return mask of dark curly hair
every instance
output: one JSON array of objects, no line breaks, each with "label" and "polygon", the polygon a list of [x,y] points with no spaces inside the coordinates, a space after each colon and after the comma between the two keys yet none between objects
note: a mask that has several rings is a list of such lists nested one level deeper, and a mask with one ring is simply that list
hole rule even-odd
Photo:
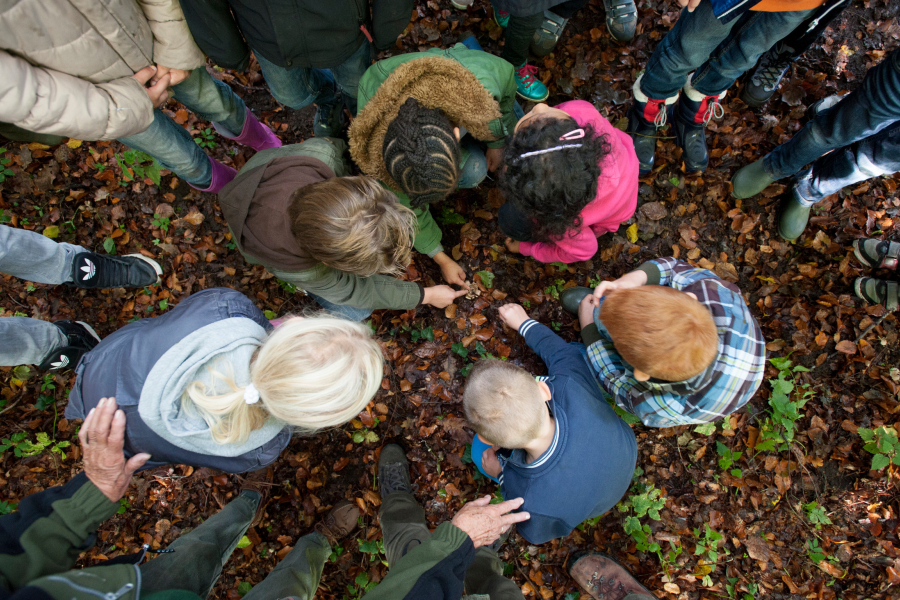
[{"label": "dark curly hair", "polygon": [[387,128],[383,146],[383,155],[386,168],[403,192],[409,196],[412,206],[419,207],[442,200],[457,188],[460,168],[460,145],[455,136],[453,125],[439,109],[430,109],[420,105],[414,98],[408,98],[401,107],[397,116]]},{"label": "dark curly hair", "polygon": [[[504,152],[505,168],[501,169],[499,185],[513,206],[534,220],[534,240],[546,242],[563,238],[567,232],[582,225],[581,210],[596,197],[598,181],[601,171],[600,164],[611,151],[611,146],[605,135],[598,135],[590,125],[583,126],[586,135],[578,140],[560,141],[560,137],[579,127],[573,118],[553,119],[538,119],[519,128],[512,137]],[[526,153],[558,146],[564,144],[582,144],[577,148],[567,148],[538,155],[523,157]]]}]

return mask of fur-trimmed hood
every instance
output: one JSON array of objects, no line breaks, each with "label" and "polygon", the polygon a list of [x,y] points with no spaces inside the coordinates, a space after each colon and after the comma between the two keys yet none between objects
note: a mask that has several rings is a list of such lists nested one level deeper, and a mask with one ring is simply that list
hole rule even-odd
[{"label": "fur-trimmed hood", "polygon": [[351,156],[365,174],[378,178],[394,190],[399,188],[388,173],[383,160],[383,143],[387,128],[407,98],[413,97],[426,107],[440,109],[455,126],[463,127],[476,138],[493,146],[502,146],[515,121],[512,111],[515,95],[515,84],[511,67],[503,60],[484,52],[470,50],[460,44],[447,51],[422,53],[417,56],[403,55],[375,63],[364,75],[360,83],[359,113],[352,123],[349,131]]}]

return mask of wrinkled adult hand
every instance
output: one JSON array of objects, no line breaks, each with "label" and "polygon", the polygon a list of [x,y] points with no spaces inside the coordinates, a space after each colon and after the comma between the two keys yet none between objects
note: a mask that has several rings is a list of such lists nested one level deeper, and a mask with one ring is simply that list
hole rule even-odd
[{"label": "wrinkled adult hand", "polygon": [[505,240],[505,244],[508,250],[513,253],[520,254],[520,242],[508,237]]},{"label": "wrinkled adult hand", "polygon": [[518,331],[521,325],[530,318],[520,304],[510,303],[500,307],[498,311],[502,321],[509,327],[516,331]]},{"label": "wrinkled adult hand", "polygon": [[693,12],[699,4],[700,4],[701,0],[678,0],[679,5],[682,7],[687,7],[688,12]]},{"label": "wrinkled adult hand", "polygon": [[485,153],[487,163],[487,167],[490,172],[494,172],[501,166],[504,153],[504,148],[488,148]]},{"label": "wrinkled adult hand", "polygon": [[171,76],[167,73],[159,78],[156,82],[147,87],[147,85],[156,74],[157,68],[153,66],[148,66],[135,73],[132,77],[136,80],[144,87],[154,108],[160,107],[169,97],[167,88],[169,87]]},{"label": "wrinkled adult hand", "polygon": [[115,398],[103,398],[87,415],[78,434],[82,447],[84,458],[84,470],[89,480],[112,502],[118,502],[124,495],[131,482],[132,474],[150,459],[150,454],[142,453],[134,456],[126,461],[123,451],[126,420],[124,412],[117,409]]},{"label": "wrinkled adult hand", "polygon": [[151,84],[156,84],[164,75],[169,74],[170,78],[169,86],[174,86],[186,80],[190,75],[192,71],[171,68],[158,64],[156,66],[156,73],[150,81]]},{"label": "wrinkled adult hand", "polygon": [[423,303],[439,308],[444,308],[453,303],[455,299],[465,295],[469,292],[465,290],[458,291],[447,285],[440,285],[425,288],[425,293]]},{"label": "wrinkled adult hand", "polygon": [[522,522],[531,518],[528,512],[508,513],[519,508],[524,502],[523,498],[517,498],[493,505],[489,504],[491,497],[486,496],[468,503],[461,508],[451,521],[454,525],[466,533],[472,540],[475,548],[491,544],[503,534],[512,524]]},{"label": "wrinkled adult hand", "polygon": [[457,285],[467,289],[466,271],[455,261],[444,252],[440,252],[433,258],[441,270],[444,280],[451,285]]}]

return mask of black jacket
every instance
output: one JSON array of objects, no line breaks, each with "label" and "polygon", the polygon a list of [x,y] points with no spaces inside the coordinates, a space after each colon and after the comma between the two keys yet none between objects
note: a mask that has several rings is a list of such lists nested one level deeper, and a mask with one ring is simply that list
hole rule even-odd
[{"label": "black jacket", "polygon": [[243,71],[248,66],[250,49],[282,68],[335,68],[349,58],[367,40],[363,28],[372,35],[377,48],[384,49],[392,44],[408,24],[414,7],[414,0],[372,0],[372,13],[370,17],[369,0],[181,0],[181,5],[191,32],[198,46],[220,67]]}]

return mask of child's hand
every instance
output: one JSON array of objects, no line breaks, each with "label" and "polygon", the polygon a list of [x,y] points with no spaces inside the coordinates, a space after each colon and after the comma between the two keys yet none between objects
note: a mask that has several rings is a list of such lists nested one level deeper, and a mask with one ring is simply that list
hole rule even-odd
[{"label": "child's hand", "polygon": [[427,304],[439,308],[445,308],[454,302],[454,300],[468,293],[468,289],[458,291],[446,285],[440,285],[425,288],[425,292],[422,304]]},{"label": "child's hand", "polygon": [[578,315],[579,323],[582,329],[594,322],[594,312],[599,300],[596,296],[589,294],[582,299],[578,309]]},{"label": "child's hand", "polygon": [[502,472],[502,467],[497,457],[495,448],[492,446],[484,451],[482,454],[482,466],[485,472],[492,477],[498,478]]},{"label": "child's hand", "polygon": [[594,290],[593,296],[598,299],[602,297],[607,293],[614,290],[634,288],[647,284],[647,274],[641,270],[635,270],[613,281],[602,281]]},{"label": "child's hand", "polygon": [[468,288],[468,284],[466,280],[466,272],[461,266],[444,252],[441,252],[434,256],[434,259],[440,268],[444,279],[448,284],[460,286],[464,288]]},{"label": "child's hand", "polygon": [[520,242],[511,239],[508,236],[505,240],[505,244],[508,250],[513,253],[520,254]]},{"label": "child's hand", "polygon": [[499,308],[499,314],[502,320],[506,325],[515,330],[518,331],[519,327],[529,318],[523,307],[517,304],[510,303]]},{"label": "child's hand", "polygon": [[487,167],[490,172],[496,171],[501,165],[504,152],[504,148],[488,148],[485,153],[487,163]]}]

